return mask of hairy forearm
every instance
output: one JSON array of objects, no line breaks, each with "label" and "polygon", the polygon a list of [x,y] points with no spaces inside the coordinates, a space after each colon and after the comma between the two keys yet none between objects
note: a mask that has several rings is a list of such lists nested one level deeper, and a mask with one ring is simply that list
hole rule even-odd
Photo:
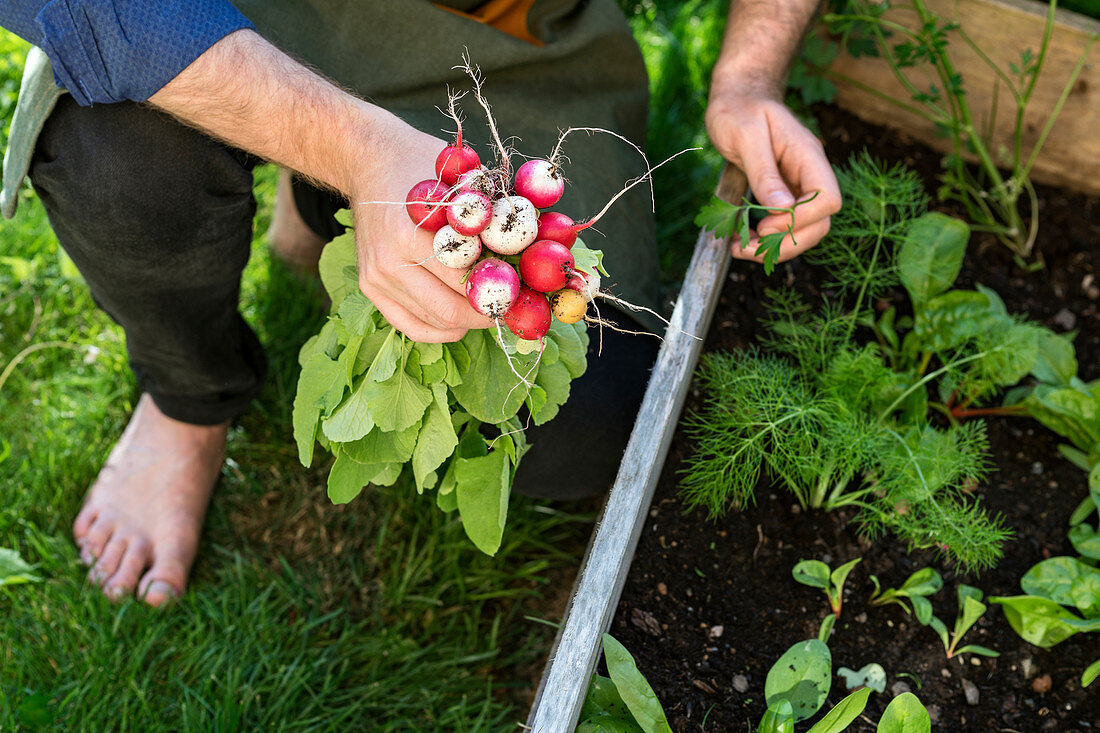
[{"label": "hairy forearm", "polygon": [[355,180],[362,177],[379,158],[371,152],[386,149],[392,135],[403,125],[396,117],[345,92],[287,56],[251,30],[241,30],[228,35],[211,47],[148,101],[181,120],[239,148],[292,169],[331,189],[351,195]]},{"label": "hairy forearm", "polygon": [[732,0],[721,53],[714,72],[713,85],[719,87],[729,84],[752,85],[760,92],[778,97],[782,92],[791,61],[818,6],[820,0]]}]

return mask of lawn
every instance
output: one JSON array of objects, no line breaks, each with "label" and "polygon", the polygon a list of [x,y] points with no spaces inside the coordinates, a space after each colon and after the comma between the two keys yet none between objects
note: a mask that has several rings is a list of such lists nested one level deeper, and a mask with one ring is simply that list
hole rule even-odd
[{"label": "lawn", "polygon": [[[133,600],[114,605],[87,583],[69,532],[82,496],[124,424],[137,397],[121,331],[94,306],[75,268],[59,248],[33,191],[25,186],[16,219],[0,224],[0,465],[4,488],[0,514],[0,547],[13,549],[34,567],[36,582],[0,587],[0,730],[126,731],[296,730],[508,731],[522,721],[554,630],[534,618],[558,619],[593,518],[591,511],[513,498],[503,547],[492,559],[471,546],[457,520],[398,490],[369,491],[346,507],[332,507],[324,491],[326,465],[303,470],[292,443],[290,418],[300,345],[324,320],[314,287],[299,282],[268,256],[263,236],[272,210],[275,170],[265,165],[256,170],[258,207],[252,256],[244,277],[243,311],[267,347],[271,370],[264,392],[232,429],[225,463],[188,595],[177,604],[156,612]],[[685,3],[668,15],[652,3],[626,3],[653,75],[652,158],[658,159],[706,139],[702,129],[706,71],[713,62],[724,2]],[[695,240],[692,212],[713,186],[718,164],[712,151],[679,161],[658,182],[660,232],[671,283]],[[27,45],[0,30],[0,141],[5,141]]]}]

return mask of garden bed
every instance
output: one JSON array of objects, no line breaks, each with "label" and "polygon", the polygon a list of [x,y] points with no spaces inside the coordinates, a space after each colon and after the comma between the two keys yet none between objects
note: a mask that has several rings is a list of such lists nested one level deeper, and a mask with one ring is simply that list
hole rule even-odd
[{"label": "garden bed", "polygon": [[[1087,63],[1071,88],[1031,177],[1040,182],[1069,186],[1093,194],[1100,194],[1100,140],[1091,134],[1100,110],[1100,67]],[[1004,72],[1021,65],[1021,52],[1039,52],[1049,5],[1035,0],[925,0],[928,8],[943,18],[957,21],[982,52]],[[837,104],[865,120],[903,130],[936,149],[947,152],[951,143],[935,123],[897,104],[911,96],[883,60],[862,56],[857,59],[843,52],[830,64],[829,75],[838,85]],[[1032,150],[1082,54],[1090,47],[1090,38],[1100,32],[1100,20],[1058,9],[1050,45],[1022,126],[1022,143],[1025,153]],[[991,66],[961,40],[958,31],[952,31],[949,54],[966,90],[966,100],[983,130],[993,115],[994,154],[1012,148],[1015,118],[1012,97]],[[923,65],[905,71],[915,86],[925,91],[934,80]],[[898,7],[886,16],[912,29],[919,25],[913,11]]]},{"label": "garden bed", "polygon": [[[833,566],[862,556],[848,581],[843,614],[829,642],[835,668],[879,662],[887,671],[887,694],[872,696],[864,717],[851,730],[871,730],[892,694],[907,688],[921,697],[938,730],[1083,731],[1100,729],[1100,695],[1079,685],[1082,670],[1100,655],[1098,634],[1081,634],[1047,651],[1022,642],[994,604],[965,640],[1000,651],[996,660],[965,654],[948,661],[937,635],[895,606],[867,607],[873,573],[887,586],[897,587],[915,570],[928,564],[941,570],[946,586],[932,598],[937,616],[954,619],[956,584],[966,582],[991,595],[1017,595],[1021,575],[1042,558],[1073,553],[1066,537],[1068,517],[1087,492],[1085,474],[1058,454],[1059,439],[1029,418],[988,418],[993,470],[975,492],[988,510],[1000,514],[1015,533],[997,567],[980,575],[960,574],[925,550],[910,554],[892,535],[873,542],[861,540],[847,512],[802,512],[788,492],[758,486],[756,507],[708,522],[702,509],[687,512],[678,495],[678,471],[693,446],[678,430],[610,630],[632,653],[666,707],[673,730],[729,731],[753,729],[764,712],[764,679],[772,663],[793,643],[815,637],[827,609],[823,593],[794,582],[790,569],[801,559],[816,558]],[[999,292],[1012,312],[1024,314],[1058,332],[1081,331],[1075,342],[1083,379],[1100,377],[1099,227],[1091,223],[1100,200],[1055,189],[1040,188],[1042,225],[1038,246],[1047,268],[1029,275],[1017,269],[1006,249],[978,235],[972,238],[959,284],[968,288],[979,282]],[[754,343],[761,326],[763,289],[785,283],[812,294],[819,291],[822,274],[798,260],[779,269],[767,280],[755,266],[735,261],[725,284],[704,350],[741,349]],[[933,191],[940,156],[834,108],[818,111],[831,159],[840,162],[866,145],[876,157],[916,167]],[[829,705],[847,694],[835,677]],[[688,395],[688,410],[699,405],[698,393]]]}]

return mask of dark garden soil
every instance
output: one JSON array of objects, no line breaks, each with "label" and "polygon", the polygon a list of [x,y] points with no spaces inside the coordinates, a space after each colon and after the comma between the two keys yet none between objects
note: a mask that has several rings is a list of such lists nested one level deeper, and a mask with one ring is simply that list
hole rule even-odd
[{"label": "dark garden soil", "polygon": [[[962,575],[927,551],[911,553],[891,536],[874,542],[861,540],[847,513],[801,512],[790,493],[761,485],[754,508],[709,522],[703,510],[686,511],[678,496],[677,473],[692,445],[677,433],[610,632],[632,652],[666,708],[674,731],[753,731],[764,711],[764,681],[770,665],[793,643],[814,637],[828,609],[823,593],[793,581],[790,569],[801,559],[818,558],[834,567],[856,557],[864,558],[848,579],[842,616],[829,642],[835,669],[879,662],[887,671],[887,695],[873,695],[864,715],[850,730],[870,732],[893,693],[910,690],[929,708],[936,731],[1100,731],[1100,687],[1080,688],[1080,672],[1100,655],[1100,634],[1080,634],[1047,651],[1022,642],[995,604],[964,640],[1001,651],[996,660],[966,654],[947,661],[939,637],[896,606],[869,607],[870,573],[894,588],[917,569],[930,564],[942,572],[946,586],[932,598],[936,614],[953,626],[957,582],[978,586],[988,595],[1018,595],[1020,577],[1038,560],[1073,553],[1066,537],[1068,516],[1087,493],[1085,474],[1057,454],[1059,439],[1031,420],[1002,417],[987,420],[994,467],[976,494],[989,511],[1000,514],[1016,534],[995,570]],[[1040,250],[1047,268],[1031,274],[1020,271],[998,243],[973,237],[959,285],[968,288],[978,281],[1001,294],[1008,307],[1057,331],[1078,330],[1077,351],[1083,379],[1100,377],[1100,243],[1100,200],[1042,187]],[[814,291],[819,276],[804,262],[781,266],[767,282],[756,267],[735,261],[724,289],[705,349],[740,349],[755,342],[764,288],[784,282]],[[940,156],[832,108],[818,110],[831,158],[839,162],[866,145],[878,158],[909,164],[926,176],[932,191]],[[835,676],[826,709],[846,695],[842,681]],[[697,406],[698,394],[691,394],[687,409]]]}]

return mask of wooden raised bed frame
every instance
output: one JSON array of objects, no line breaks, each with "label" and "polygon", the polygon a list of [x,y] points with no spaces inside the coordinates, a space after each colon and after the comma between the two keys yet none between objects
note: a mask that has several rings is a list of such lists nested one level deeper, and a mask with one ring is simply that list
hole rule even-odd
[{"label": "wooden raised bed frame", "polygon": [[[1030,176],[1035,180],[1100,195],[1100,70],[1093,60],[1100,57],[1100,44],[1096,45],[1073,87]],[[1033,0],[925,0],[929,9],[946,19],[957,20],[978,46],[1007,73],[1009,62],[1018,62],[1025,48],[1038,53],[1049,5]],[[830,67],[830,71],[855,83],[838,82],[837,104],[868,122],[893,127],[942,152],[950,151],[951,141],[937,135],[932,123],[884,99],[881,95],[909,102],[909,95],[883,60],[869,57],[854,58],[842,52]],[[1024,120],[1023,149],[1025,158],[1032,149],[1073,70],[1093,35],[1100,33],[1100,22],[1073,12],[1058,10],[1052,40]],[[961,76],[976,124],[987,121],[993,105],[995,73],[955,34],[950,34],[949,54]],[[1003,84],[999,89],[993,153],[1012,147],[1015,107]],[[889,19],[915,28],[915,14],[898,7],[888,13]],[[919,68],[905,69],[909,78],[924,89],[933,79]]]},{"label": "wooden raised bed frame", "polygon": [[[601,648],[601,636],[610,626],[640,534],[685,398],[730,262],[729,241],[703,231],[698,241],[631,435],[618,474],[588,548],[569,605],[546,666],[526,726],[536,733],[573,733]],[[716,193],[728,202],[738,203],[748,187],[742,173],[727,164]]]}]

